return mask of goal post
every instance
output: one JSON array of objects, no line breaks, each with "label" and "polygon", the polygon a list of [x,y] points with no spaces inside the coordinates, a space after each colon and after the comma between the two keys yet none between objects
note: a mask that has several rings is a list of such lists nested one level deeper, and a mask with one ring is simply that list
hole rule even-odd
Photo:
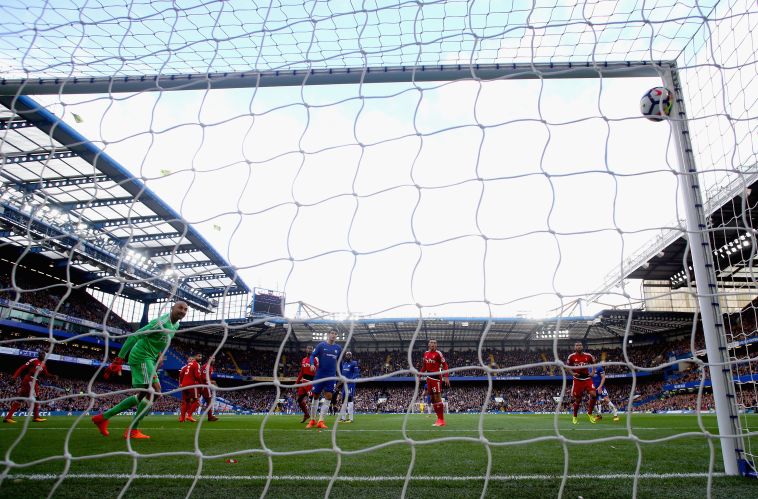
[{"label": "goal post", "polygon": [[689,132],[684,96],[685,91],[679,78],[675,64],[662,71],[662,78],[668,88],[674,91],[675,98],[672,106],[670,124],[676,149],[680,176],[683,184],[679,190],[684,208],[687,234],[692,262],[692,271],[695,282],[699,311],[708,357],[708,364],[715,402],[722,456],[725,472],[729,475],[737,475],[748,471],[741,428],[730,359],[726,343],[726,335],[716,279],[712,245],[708,233],[709,226],[704,210],[704,204],[698,178],[698,173]]}]

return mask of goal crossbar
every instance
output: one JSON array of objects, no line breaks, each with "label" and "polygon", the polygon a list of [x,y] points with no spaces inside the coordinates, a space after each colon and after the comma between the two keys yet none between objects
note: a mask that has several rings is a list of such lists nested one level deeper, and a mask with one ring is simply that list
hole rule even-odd
[{"label": "goal crossbar", "polygon": [[605,62],[590,61],[582,63],[568,62],[435,65],[380,67],[285,69],[260,72],[256,71],[240,72],[179,74],[167,75],[133,75],[102,77],[59,77],[16,79],[0,79],[0,95],[89,94],[151,91],[221,89],[288,86],[449,81],[465,79],[487,80],[506,79],[532,79],[644,77],[659,76],[662,71],[675,65],[673,61],[619,61]]}]

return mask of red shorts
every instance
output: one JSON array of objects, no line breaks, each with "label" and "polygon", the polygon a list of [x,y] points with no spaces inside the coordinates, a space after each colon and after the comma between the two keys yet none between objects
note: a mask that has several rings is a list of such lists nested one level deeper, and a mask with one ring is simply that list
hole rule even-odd
[{"label": "red shorts", "polygon": [[[31,388],[32,384],[31,382],[27,383],[22,382],[17,396],[22,397],[29,397],[31,393]],[[39,398],[40,392],[40,387],[38,381],[35,385],[35,398]]]},{"label": "red shorts", "polygon": [[299,398],[303,396],[308,395],[312,388],[311,384],[309,384],[304,386],[298,387],[297,392],[297,397]]},{"label": "red shorts", "polygon": [[580,380],[574,378],[572,388],[572,394],[574,397],[578,397],[582,396],[584,392],[591,392],[595,390],[592,379]]},{"label": "red shorts", "polygon": [[205,401],[210,401],[211,399],[211,393],[209,388],[202,388],[200,394]]},{"label": "red shorts", "polygon": [[427,384],[427,390],[430,395],[437,394],[442,394],[442,383],[440,379],[427,378],[426,382]]},{"label": "red shorts", "polygon": [[182,388],[182,399],[186,401],[189,400],[194,399],[198,399],[199,397],[199,389],[196,387],[192,388]]}]

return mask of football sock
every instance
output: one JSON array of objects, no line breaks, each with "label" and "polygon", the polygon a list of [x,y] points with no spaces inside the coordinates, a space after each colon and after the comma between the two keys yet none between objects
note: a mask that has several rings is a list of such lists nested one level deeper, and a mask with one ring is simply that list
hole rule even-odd
[{"label": "football sock", "polygon": [[131,427],[133,429],[137,429],[141,421],[150,411],[151,402],[149,402],[147,396],[139,402]]},{"label": "football sock", "polygon": [[304,414],[304,417],[307,418],[310,416],[310,412],[308,408],[308,405],[306,401],[306,397],[301,397],[298,401],[298,403],[301,409]]},{"label": "football sock", "polygon": [[104,419],[109,419],[114,416],[138,404],[139,401],[135,395],[126,398],[112,408],[102,413]]},{"label": "football sock", "polygon": [[9,411],[6,417],[6,419],[11,419],[16,411],[20,408],[20,403],[18,402],[13,402]]},{"label": "football sock", "polygon": [[348,409],[348,419],[352,420],[354,417],[354,403],[353,401],[349,401],[348,404],[347,411]]},{"label": "football sock", "polygon": [[437,402],[439,403],[434,403],[433,406],[439,420],[444,420],[444,403],[442,402]]},{"label": "football sock", "polygon": [[608,402],[610,407],[612,411],[613,417],[617,417],[618,415],[618,411],[616,407],[613,403],[613,402],[609,400]]},{"label": "football sock", "polygon": [[311,410],[310,414],[312,419],[315,419],[316,417],[319,413],[319,400],[318,396],[314,396],[312,399],[311,404]]},{"label": "football sock", "polygon": [[588,404],[588,411],[587,409],[588,414],[592,415],[596,404],[596,399],[594,398],[590,398]]},{"label": "football sock", "polygon": [[327,413],[331,404],[331,400],[323,399],[323,404],[322,402],[319,420],[323,420]]},{"label": "football sock", "polygon": [[181,406],[181,410],[180,417],[181,419],[185,419],[186,414],[187,410],[187,402],[183,400],[182,399]]},{"label": "football sock", "polygon": [[574,402],[573,407],[573,416],[576,417],[578,416],[579,406],[581,405],[577,402]]}]

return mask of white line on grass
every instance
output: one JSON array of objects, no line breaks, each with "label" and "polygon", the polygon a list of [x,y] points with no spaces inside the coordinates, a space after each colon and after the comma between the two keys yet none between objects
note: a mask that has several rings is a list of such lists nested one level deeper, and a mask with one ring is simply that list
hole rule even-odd
[{"label": "white line on grass", "polygon": [[[626,426],[622,425],[600,427],[596,426],[588,427],[558,427],[563,430],[580,431],[609,431],[626,430]],[[449,427],[444,429],[418,429],[408,428],[407,432],[463,432],[478,433],[479,429],[458,429]],[[483,429],[482,432],[553,432],[555,427],[538,429]],[[341,432],[365,432],[400,433],[403,429],[345,429],[341,427],[336,431]],[[259,428],[255,427],[249,428],[221,428],[204,425],[200,431],[251,431],[258,432]],[[193,431],[191,426],[179,428],[173,427],[151,427],[141,426],[140,430],[175,431]],[[700,431],[699,428],[689,430],[681,428],[659,427],[632,427],[632,430],[680,430],[684,432]],[[305,428],[304,426],[291,428],[264,428],[265,432],[290,432]],[[29,427],[26,431],[55,430],[69,430],[71,427]],[[88,425],[76,426],[75,430],[91,431],[95,427]],[[11,431],[16,428],[0,428],[0,431]]]},{"label": "white line on grass", "polygon": [[[132,477],[139,480],[194,480],[196,475],[188,474],[116,474],[82,473],[65,475],[69,479],[128,479]],[[563,479],[562,475],[529,474],[527,475],[493,475],[488,478],[492,481],[546,481]],[[404,481],[406,476],[338,476],[335,481],[350,482],[371,482]],[[638,479],[646,480],[655,479],[688,478],[707,478],[709,473],[643,473],[638,475]],[[200,475],[198,480],[215,481],[240,480],[245,481],[259,481],[268,479],[267,475]],[[434,476],[412,476],[409,480],[418,481],[480,481],[485,479],[484,475],[472,476],[452,476],[436,475]],[[571,480],[597,479],[602,480],[621,480],[632,479],[636,476],[632,474],[616,473],[618,474],[575,474],[566,476]],[[332,479],[332,475],[273,475],[270,480],[279,481],[328,481]],[[47,481],[60,479],[60,474],[9,474],[8,478],[14,480],[18,479],[36,481]],[[712,473],[712,477],[724,477],[726,473]]]}]

